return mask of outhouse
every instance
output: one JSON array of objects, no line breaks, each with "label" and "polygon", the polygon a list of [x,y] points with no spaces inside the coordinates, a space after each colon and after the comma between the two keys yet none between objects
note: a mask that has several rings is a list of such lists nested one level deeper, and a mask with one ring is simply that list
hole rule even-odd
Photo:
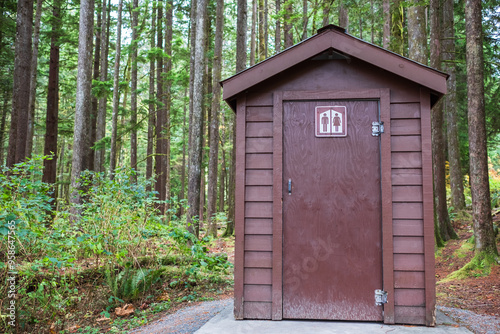
[{"label": "outhouse", "polygon": [[431,108],[446,92],[446,74],[349,35],[340,27],[329,25],[320,29],[317,34],[223,81],[223,98],[236,111],[236,132],[235,303],[234,314],[236,319],[304,319],[378,321],[390,324],[415,324],[433,326],[435,322],[435,289],[432,170],[431,161]]}]

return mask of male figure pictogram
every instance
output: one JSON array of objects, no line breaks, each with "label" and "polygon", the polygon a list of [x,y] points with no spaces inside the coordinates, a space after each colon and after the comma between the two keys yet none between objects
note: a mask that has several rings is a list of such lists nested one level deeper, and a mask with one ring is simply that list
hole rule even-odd
[{"label": "male figure pictogram", "polygon": [[328,118],[327,113],[324,113],[321,118],[321,123],[323,127],[322,130],[323,133],[326,133],[328,130],[327,125],[328,127],[329,120],[329,116]]}]

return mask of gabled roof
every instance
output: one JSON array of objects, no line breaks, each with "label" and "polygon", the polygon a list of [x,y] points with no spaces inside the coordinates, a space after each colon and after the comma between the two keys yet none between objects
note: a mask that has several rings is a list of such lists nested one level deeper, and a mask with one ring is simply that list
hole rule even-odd
[{"label": "gabled roof", "polygon": [[332,49],[338,55],[345,55],[349,57],[354,57],[428,88],[438,99],[447,92],[446,86],[447,74],[439,71],[357,38],[346,33],[344,29],[334,25],[328,25],[318,30],[317,34],[269,58],[222,81],[223,91],[223,99],[228,102],[235,98],[237,94],[304,61]]}]

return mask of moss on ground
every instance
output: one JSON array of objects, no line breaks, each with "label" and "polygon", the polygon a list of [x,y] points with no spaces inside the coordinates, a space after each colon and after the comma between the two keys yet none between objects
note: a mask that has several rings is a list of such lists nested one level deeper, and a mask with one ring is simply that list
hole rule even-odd
[{"label": "moss on ground", "polygon": [[[486,252],[479,252],[472,258],[470,262],[460,269],[452,273],[440,282],[445,282],[457,279],[465,279],[471,277],[488,276],[491,272],[492,267],[498,264],[498,255]],[[463,246],[469,244],[468,242],[465,242]],[[463,248],[461,247],[459,250]]]}]

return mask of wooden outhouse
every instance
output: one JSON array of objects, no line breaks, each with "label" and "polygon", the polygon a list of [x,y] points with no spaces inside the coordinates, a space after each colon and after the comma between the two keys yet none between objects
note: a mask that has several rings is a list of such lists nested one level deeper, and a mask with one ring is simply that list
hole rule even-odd
[{"label": "wooden outhouse", "polygon": [[330,25],[320,29],[316,35],[223,81],[223,98],[236,111],[236,122],[235,315],[236,319],[305,319],[378,321],[390,324],[415,324],[433,326],[435,322],[435,290],[432,171],[431,160],[431,108],[446,92],[447,75],[349,35],[342,28]]}]

